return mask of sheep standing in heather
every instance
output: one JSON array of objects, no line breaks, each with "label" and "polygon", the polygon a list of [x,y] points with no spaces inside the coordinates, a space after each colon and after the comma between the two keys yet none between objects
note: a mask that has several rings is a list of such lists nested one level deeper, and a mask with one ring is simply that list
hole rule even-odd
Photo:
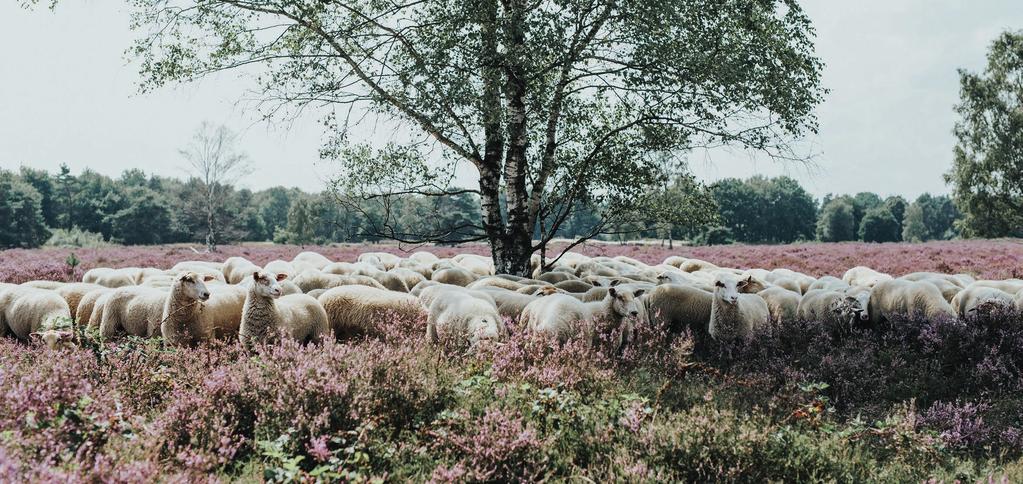
[{"label": "sheep standing in heather", "polygon": [[923,282],[900,280],[886,280],[878,283],[872,288],[868,311],[871,322],[875,327],[881,323],[899,316],[907,316],[913,318],[922,318],[928,321],[945,318],[951,318],[955,317],[955,311],[934,285]]},{"label": "sheep standing in heather", "polygon": [[759,296],[767,303],[771,319],[775,321],[792,321],[797,318],[798,308],[800,302],[802,298],[801,294],[780,286],[774,286],[755,293]]},{"label": "sheep standing in heather", "polygon": [[473,345],[484,339],[497,339],[506,332],[502,318],[493,301],[454,291],[443,291],[433,299],[428,309],[427,328],[428,340],[433,343],[439,343],[443,341],[453,341],[466,340]]},{"label": "sheep standing in heather", "polygon": [[757,329],[767,326],[770,320],[770,313],[767,303],[759,296],[755,294],[745,294],[741,292],[749,283],[749,279],[741,279],[731,274],[719,274],[715,282],[715,289],[711,311],[708,332],[714,339],[723,340],[739,338],[746,339],[750,338]]},{"label": "sheep standing in heather", "polygon": [[279,283],[287,276],[258,271],[252,274],[253,283],[249,285],[244,302],[238,335],[241,343],[250,352],[256,345],[275,342],[281,333],[299,342],[320,342],[331,333],[326,311],[315,298],[303,294],[283,295],[283,289]]},{"label": "sheep standing in heather", "polygon": [[162,290],[140,286],[116,288],[105,297],[99,329],[101,336],[105,339],[109,339],[123,332],[131,336],[152,337],[159,335],[162,316],[168,293]]},{"label": "sheep standing in heather", "polygon": [[998,310],[1007,310],[1015,307],[1015,299],[1013,295],[996,288],[981,286],[971,286],[957,293],[951,302],[951,306],[961,318],[976,315],[985,315]]},{"label": "sheep standing in heather", "polygon": [[230,284],[237,284],[247,279],[254,272],[261,270],[261,268],[245,258],[235,256],[225,260],[222,267],[222,272],[226,281]]},{"label": "sheep standing in heather", "polygon": [[380,324],[384,318],[397,317],[401,319],[419,319],[425,315],[418,298],[407,293],[384,290],[360,285],[352,285],[333,288],[323,293],[317,298],[325,310],[332,330],[337,338],[344,339],[366,335],[375,336],[381,334]]},{"label": "sheep standing in heather", "polygon": [[851,286],[860,286],[873,287],[879,283],[892,280],[892,276],[874,270],[868,267],[862,266],[857,266],[846,271],[841,279]]},{"label": "sheep standing in heather", "polygon": [[209,299],[210,293],[205,283],[214,280],[210,275],[200,276],[194,272],[186,272],[177,278],[168,295],[162,315],[161,328],[161,333],[166,342],[173,345],[193,345],[208,338],[200,324],[200,314],[203,308],[201,303]]},{"label": "sheep standing in heather", "polygon": [[21,340],[26,341],[31,338],[31,334],[43,330],[54,329],[64,320],[70,321],[71,315],[67,302],[59,295],[52,291],[38,288],[23,286],[0,284],[0,336],[12,335]]},{"label": "sheep standing in heather", "polygon": [[640,317],[643,309],[639,298],[645,293],[645,289],[636,289],[623,285],[607,288],[607,296],[601,301],[585,303],[569,295],[555,294],[540,298],[530,303],[523,309],[521,317],[528,329],[537,333],[550,335],[562,343],[579,334],[592,341],[598,334],[596,324],[602,322],[610,323],[611,327],[622,331],[616,344],[617,349],[621,349],[632,340],[634,331],[634,320]]},{"label": "sheep standing in heather", "polygon": [[654,327],[664,328],[673,333],[681,333],[688,329],[695,334],[705,334],[710,320],[711,309],[713,302],[713,294],[696,287],[674,284],[663,284],[653,288],[645,299],[646,312],[651,322]]}]

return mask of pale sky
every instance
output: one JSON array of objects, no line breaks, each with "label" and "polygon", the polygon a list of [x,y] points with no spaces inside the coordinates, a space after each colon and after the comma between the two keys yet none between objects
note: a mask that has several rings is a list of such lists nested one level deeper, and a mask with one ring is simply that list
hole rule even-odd
[{"label": "pale sky", "polygon": [[[262,123],[250,105],[241,102],[245,83],[230,75],[137,95],[137,68],[123,57],[136,35],[129,29],[127,7],[117,0],[62,1],[56,12],[21,10],[15,0],[0,5],[0,168],[13,169],[25,165],[54,171],[64,161],[77,173],[87,167],[112,176],[135,166],[160,175],[183,176],[178,151],[204,119],[242,132],[242,147],[252,158],[256,171],[240,184],[256,189],[277,185],[296,186],[309,191],[320,191],[333,168],[318,158],[323,132],[314,113],[286,125]],[[694,153],[690,158],[695,173],[706,182],[725,177],[787,174],[798,179],[814,195],[868,191],[914,197],[923,192],[948,193],[941,176],[952,163],[954,104],[958,101],[958,67],[981,70],[988,45],[1002,30],[1023,28],[1023,11],[1018,0],[863,0],[854,2],[803,0],[817,30],[817,54],[825,61],[824,85],[832,90],[818,110],[820,134],[807,140],[818,155],[813,169],[724,151]],[[365,136],[388,137],[372,126],[358,131]]]}]

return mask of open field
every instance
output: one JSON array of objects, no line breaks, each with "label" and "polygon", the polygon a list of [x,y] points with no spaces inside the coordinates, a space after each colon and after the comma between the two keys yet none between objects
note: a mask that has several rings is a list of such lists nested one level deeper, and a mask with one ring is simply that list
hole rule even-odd
[{"label": "open field", "polygon": [[[235,341],[193,349],[164,348],[158,340],[127,339],[111,345],[83,339],[81,347],[54,352],[5,338],[0,341],[0,481],[162,481],[252,480],[535,481],[809,481],[870,482],[1023,480],[1023,318],[1014,313],[970,320],[900,321],[883,330],[833,334],[811,321],[785,321],[746,344],[721,344],[697,335],[674,336],[640,325],[638,342],[621,353],[575,340],[554,348],[512,323],[509,337],[499,343],[484,342],[473,352],[426,343],[423,320],[388,319],[378,337],[304,347],[289,342],[247,355]],[[675,253],[736,267],[786,267],[819,277],[862,264],[897,275],[920,270],[970,273],[983,278],[1011,278],[1023,271],[1023,246],[1015,240],[916,244],[823,244],[678,248],[594,245],[581,250],[588,255],[625,255],[654,264]],[[171,266],[178,261],[243,255],[259,265],[311,249],[285,246],[229,246],[219,255],[196,254],[186,247],[156,246],[74,250],[82,264],[70,273],[63,262],[69,250],[0,251],[0,282],[77,279],[90,267]],[[384,246],[313,248],[334,260],[352,260],[362,251],[398,251]],[[438,255],[484,251],[482,246],[437,249]]]}]

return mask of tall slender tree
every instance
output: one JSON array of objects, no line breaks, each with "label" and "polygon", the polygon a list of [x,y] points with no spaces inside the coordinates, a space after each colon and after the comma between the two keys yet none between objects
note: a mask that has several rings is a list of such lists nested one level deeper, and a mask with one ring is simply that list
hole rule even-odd
[{"label": "tall slender tree", "polygon": [[207,251],[216,251],[218,227],[216,214],[225,201],[226,187],[235,183],[252,170],[249,158],[237,148],[238,136],[224,126],[214,126],[204,121],[188,146],[180,151],[181,156],[187,161],[190,174],[199,180],[205,202],[204,207],[207,222],[205,239]]}]

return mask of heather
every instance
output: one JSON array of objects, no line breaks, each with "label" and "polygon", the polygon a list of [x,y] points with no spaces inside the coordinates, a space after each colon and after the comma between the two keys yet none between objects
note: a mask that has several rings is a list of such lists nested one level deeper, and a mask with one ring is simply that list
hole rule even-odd
[{"label": "heather", "polygon": [[[806,243],[783,245],[676,246],[670,250],[666,245],[625,245],[593,242],[573,249],[590,256],[628,256],[650,264],[656,264],[673,255],[703,259],[722,266],[745,268],[765,268],[784,267],[814,276],[829,274],[840,276],[845,270],[858,265],[867,265],[877,270],[895,275],[919,271],[972,274],[977,277],[997,279],[1023,277],[1023,243],[1016,239],[999,240],[969,240],[920,243]],[[83,272],[94,267],[152,267],[166,269],[183,260],[221,261],[231,256],[242,256],[260,265],[275,259],[291,260],[299,251],[314,250],[336,261],[352,261],[365,251],[383,251],[405,256],[417,250],[430,251],[441,257],[448,257],[460,253],[489,254],[488,246],[481,244],[467,244],[447,246],[378,244],[374,245],[346,244],[326,246],[306,246],[259,244],[222,246],[218,253],[204,253],[186,245],[138,246],[118,246],[74,249],[52,248],[37,250],[15,249],[0,251],[0,282],[18,283],[36,279],[61,280],[80,280]],[[81,262],[73,268],[67,266],[66,259],[72,252]],[[547,256],[555,256],[564,246],[556,243]]]},{"label": "heather", "polygon": [[543,480],[720,481],[807,480],[871,481],[1021,479],[1023,320],[1008,314],[991,322],[902,322],[886,331],[831,335],[803,322],[779,326],[749,345],[716,345],[699,335],[670,336],[642,326],[638,343],[621,354],[575,340],[557,349],[512,325],[510,339],[469,349],[426,345],[418,321],[390,321],[381,338],[305,347],[288,342],[247,354],[234,341],[195,349],[166,349],[155,339],[101,344],[82,332],[77,349],[54,352],[8,340],[0,341],[0,472],[10,481],[268,480],[521,481]]}]

